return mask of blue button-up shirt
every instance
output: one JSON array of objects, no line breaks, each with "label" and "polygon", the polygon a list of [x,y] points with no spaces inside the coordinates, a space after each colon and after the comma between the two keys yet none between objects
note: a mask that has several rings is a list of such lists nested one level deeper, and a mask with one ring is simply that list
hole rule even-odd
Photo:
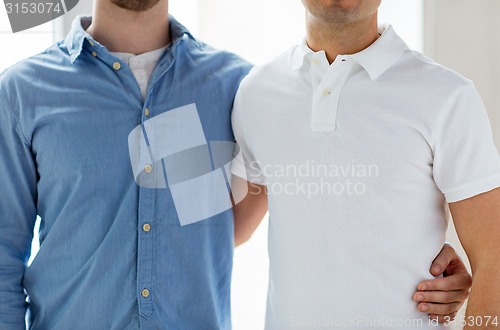
[{"label": "blue button-up shirt", "polygon": [[[0,75],[0,330],[24,329],[26,308],[32,329],[82,329],[86,330],[137,329],[230,329],[230,282],[233,252],[233,222],[231,209],[182,226],[170,187],[141,184],[134,172],[134,159],[140,163],[142,155],[132,155],[130,142],[135,130],[173,109],[182,114],[182,109],[197,112],[206,141],[234,141],[229,119],[233,99],[240,81],[250,70],[250,65],[235,55],[216,50],[197,40],[181,25],[171,18],[172,43],[161,58],[152,76],[145,101],[130,69],[88,34],[82,26],[89,23],[87,18],[79,17],[66,38],[42,53],[19,63]],[[40,250],[30,267],[26,267],[37,214],[41,217]],[[155,135],[161,127],[149,124],[149,136]],[[192,198],[186,205],[202,205],[203,201]],[[139,176],[154,174],[150,165]],[[173,128],[183,123],[172,122]]]}]

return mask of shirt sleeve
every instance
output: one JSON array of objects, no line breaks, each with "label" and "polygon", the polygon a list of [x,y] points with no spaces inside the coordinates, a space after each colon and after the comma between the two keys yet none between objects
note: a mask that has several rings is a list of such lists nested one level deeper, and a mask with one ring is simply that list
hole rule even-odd
[{"label": "shirt sleeve", "polygon": [[436,184],[444,194],[448,203],[460,201],[492,190],[500,186],[500,158],[493,139],[490,123],[482,101],[472,82],[468,82],[459,92],[453,104],[438,121],[437,134],[434,149],[433,173]]},{"label": "shirt sleeve", "polygon": [[25,317],[27,305],[25,293],[22,282],[28,259],[30,255],[34,224],[36,220],[36,185],[37,179],[35,163],[29,146],[14,115],[14,111],[0,90],[0,178],[1,182],[0,193],[0,329],[7,329],[12,330],[25,329]]},{"label": "shirt sleeve", "polygon": [[232,174],[253,183],[264,185],[266,181],[259,164],[253,154],[252,149],[248,141],[249,137],[247,131],[249,123],[245,118],[248,114],[249,109],[245,108],[244,99],[244,93],[241,87],[236,96],[232,113],[232,125],[236,143],[231,169]]}]

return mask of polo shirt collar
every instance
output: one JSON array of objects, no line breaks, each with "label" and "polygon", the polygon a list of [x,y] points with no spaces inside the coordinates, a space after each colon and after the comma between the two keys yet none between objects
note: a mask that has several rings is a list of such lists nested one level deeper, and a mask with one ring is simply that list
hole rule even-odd
[{"label": "polo shirt collar", "polygon": [[[375,80],[387,70],[394,65],[403,53],[408,47],[404,41],[395,33],[391,25],[380,27],[381,36],[371,45],[369,47],[358,53],[350,55],[343,55],[341,57],[350,58],[362,66],[369,75],[372,80]],[[305,39],[300,46],[296,48],[292,55],[291,62],[293,71],[296,71],[302,68],[306,58],[314,53],[307,45]],[[319,51],[323,53],[325,51]]]},{"label": "polo shirt collar", "polygon": [[[86,40],[92,45],[103,47],[105,47],[91,37],[85,30],[90,26],[92,20],[92,16],[84,16],[80,15],[75,18],[72,23],[71,29],[63,42],[67,49],[73,64],[81,54]],[[169,15],[170,33],[172,37],[172,44],[174,44],[182,38],[185,34],[194,41],[195,39],[186,27],[181,24],[171,15]]]}]

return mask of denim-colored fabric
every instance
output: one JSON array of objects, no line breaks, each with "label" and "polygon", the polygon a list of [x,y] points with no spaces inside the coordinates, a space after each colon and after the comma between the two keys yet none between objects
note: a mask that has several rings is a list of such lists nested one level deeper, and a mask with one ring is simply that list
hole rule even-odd
[{"label": "denim-colored fabric", "polygon": [[[136,127],[168,111],[194,104],[207,141],[234,141],[230,123],[230,112],[239,81],[250,71],[250,65],[235,55],[214,49],[193,38],[191,34],[171,17],[172,43],[161,58],[152,76],[147,97],[144,102],[139,87],[130,69],[87,34],[82,26],[89,23],[90,18],[78,17],[68,37],[47,50],[8,69],[0,78],[0,329],[10,330],[25,329],[25,312],[28,307],[28,324],[35,330],[74,330],[177,329],[185,330],[230,329],[230,285],[233,251],[233,221],[231,209],[204,220],[181,226],[170,188],[145,187],[137,183],[133,173],[128,143],[129,135]],[[36,215],[41,217],[40,250],[31,266],[26,268]],[[193,199],[190,203],[197,205],[201,201]]]}]

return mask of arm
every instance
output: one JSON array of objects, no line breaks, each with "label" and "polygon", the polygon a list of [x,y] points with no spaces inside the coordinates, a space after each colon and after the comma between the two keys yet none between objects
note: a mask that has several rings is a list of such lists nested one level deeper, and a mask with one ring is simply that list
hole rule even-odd
[{"label": "arm", "polygon": [[0,329],[25,330],[25,315],[27,304],[22,283],[27,261],[29,257],[34,224],[36,217],[36,206],[35,208],[37,178],[35,165],[31,151],[21,131],[19,123],[14,115],[14,110],[6,100],[0,89]]},{"label": "arm", "polygon": [[460,257],[456,252],[451,245],[445,244],[439,254],[433,262],[430,271],[433,276],[438,276],[442,275],[445,277],[421,282],[418,286],[418,291],[413,295],[413,300],[418,303],[418,310],[425,313],[428,313],[431,319],[437,319],[441,324],[454,319],[458,311],[462,306],[469,295],[472,279]]},{"label": "arm", "polygon": [[[485,326],[486,317],[500,318],[500,272],[500,187],[489,192],[455,203],[450,203],[450,208],[458,235],[471,263],[473,281],[466,316],[482,318],[483,324],[480,329],[498,329],[499,327],[491,324]],[[474,323],[464,329],[478,328]]]},{"label": "arm", "polygon": [[262,220],[268,210],[267,189],[264,185],[267,180],[252,150],[252,144],[247,141],[248,136],[247,132],[252,128],[249,123],[248,116],[252,116],[253,102],[249,101],[247,97],[251,98],[252,92],[244,92],[246,84],[244,79],[241,84],[234,101],[231,121],[235,139],[237,146],[235,147],[231,169],[232,176],[231,185],[233,204],[235,239],[235,245],[238,246],[249,240],[251,236]]},{"label": "arm", "polygon": [[240,190],[243,185],[247,185],[248,193],[240,202],[235,205],[233,209],[235,225],[234,227],[235,235],[235,245],[238,246],[248,241],[264,217],[268,209],[267,192],[265,186],[254,184],[233,175],[232,182],[232,186],[236,189]]},{"label": "arm", "polygon": [[[473,265],[473,280],[471,296],[469,303],[469,315],[487,312],[483,307],[477,307],[485,303],[490,305],[493,299],[490,294],[498,294],[498,284],[493,281],[489,284],[486,283],[498,267],[493,262],[491,269],[486,269],[484,265],[491,256],[500,257],[498,246],[490,249],[492,237],[496,237],[497,242],[499,230],[498,221],[495,217],[500,215],[498,197],[491,197],[499,194],[493,190],[500,186],[500,158],[494,142],[488,116],[480,97],[472,82],[468,81],[453,94],[450,94],[450,106],[439,109],[429,140],[433,150],[433,177],[436,184],[448,202],[455,222],[455,226],[460,239]],[[485,296],[481,296],[483,290],[489,291]],[[436,283],[442,284],[442,279],[437,279]]]}]

